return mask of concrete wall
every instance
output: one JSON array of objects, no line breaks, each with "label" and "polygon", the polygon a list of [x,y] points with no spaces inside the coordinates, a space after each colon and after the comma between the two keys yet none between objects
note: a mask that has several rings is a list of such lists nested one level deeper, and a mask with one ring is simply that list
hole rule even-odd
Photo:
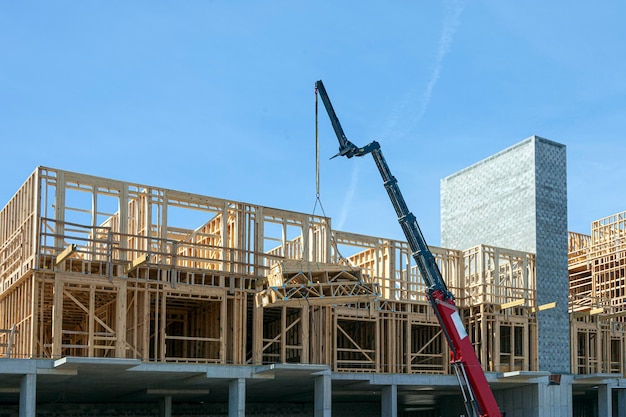
[{"label": "concrete wall", "polygon": [[546,310],[538,314],[539,334],[539,369],[564,374],[570,372],[570,359],[569,332],[562,329],[569,329],[568,296],[569,291],[568,276],[568,240],[567,207],[566,154],[565,146],[550,141],[535,139],[536,159],[535,167],[536,177],[536,204],[537,208],[536,221],[537,248],[536,252],[537,284],[537,303],[540,305],[557,301],[557,308]]},{"label": "concrete wall", "polygon": [[500,390],[495,392],[496,399],[501,410],[506,413],[506,417],[537,417],[538,413],[539,405],[538,390],[536,386],[525,386],[516,388],[504,390]]},{"label": "concrete wall", "polygon": [[534,253],[536,248],[536,217],[535,194],[534,149],[530,140],[526,140],[441,180],[441,243],[442,247],[464,250],[480,244],[490,245]]},{"label": "concrete wall", "polygon": [[495,392],[496,399],[502,411],[506,413],[506,417],[569,417],[573,415],[572,396],[572,376],[566,376],[562,378],[560,385],[551,385],[546,382],[537,382],[536,384],[501,390]]},{"label": "concrete wall", "polygon": [[537,305],[557,301],[557,308],[538,313],[538,353],[539,369],[556,373],[565,374],[570,372],[569,332],[561,330],[570,328],[567,308],[568,296],[568,280],[567,259],[568,253],[566,151],[564,145],[537,136],[533,136],[465,169],[441,180],[441,246],[451,248],[464,249],[483,244],[536,253],[537,257]]}]

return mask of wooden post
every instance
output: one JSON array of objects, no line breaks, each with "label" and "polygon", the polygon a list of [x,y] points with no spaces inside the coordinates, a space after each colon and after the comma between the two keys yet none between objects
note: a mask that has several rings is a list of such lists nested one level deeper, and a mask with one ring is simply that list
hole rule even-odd
[{"label": "wooden post", "polygon": [[[151,294],[149,290],[149,284],[145,284],[142,293],[142,297],[138,295],[138,299],[142,299],[141,324],[142,324],[141,328],[142,332],[141,335],[142,341],[142,360],[150,360],[150,327],[151,313],[150,309],[151,301]],[[155,315],[155,319],[158,322],[156,314]]]},{"label": "wooden post", "polygon": [[28,356],[26,357],[36,356],[37,333],[39,313],[39,284],[35,274],[33,274],[30,279],[31,283],[30,306],[31,310],[30,315],[30,329],[24,352],[21,352]]},{"label": "wooden post", "polygon": [[302,345],[301,354],[301,358],[300,362],[304,364],[310,364],[309,353],[309,345],[310,341],[309,328],[309,314],[310,306],[302,306],[300,310],[301,312],[300,316],[301,324],[301,337],[300,337]]},{"label": "wooden post", "polygon": [[94,338],[95,314],[95,287],[93,284],[89,286],[89,290],[88,319],[88,356],[93,358],[94,354],[94,346],[95,342]]},{"label": "wooden post", "polygon": [[59,274],[55,274],[54,289],[53,288],[52,327],[52,358],[56,359],[62,357],[62,338],[63,316],[63,281],[59,276]]},{"label": "wooden post", "polygon": [[127,233],[128,235],[129,211],[129,204],[128,183],[122,182],[120,188],[120,193],[118,201],[119,223],[119,251],[118,256],[120,261],[123,262],[127,260],[128,238]]},{"label": "wooden post", "polygon": [[54,232],[55,236],[55,247],[60,248],[66,246],[63,238],[64,234],[65,208],[66,187],[65,186],[65,174],[62,172],[58,172],[55,193],[54,212],[55,218],[55,228]]},{"label": "wooden post", "polygon": [[226,330],[228,325],[227,316],[228,312],[227,307],[227,295],[225,290],[221,297],[220,310],[220,319],[219,317],[220,330],[219,334],[220,340],[219,357],[220,363],[226,364],[226,341],[227,343]]},{"label": "wooden post", "polygon": [[404,357],[404,373],[411,374],[411,361],[412,353],[411,348],[412,332],[412,328],[411,317],[413,314],[413,310],[407,316],[405,323],[406,328],[405,329],[404,348],[405,352]]},{"label": "wooden post", "polygon": [[[375,372],[381,372],[381,366],[382,368],[381,359],[381,340],[380,342],[381,334],[381,319],[375,321],[374,347],[375,351]],[[392,339],[392,343],[395,344],[395,339]]]},{"label": "wooden post", "polygon": [[167,356],[166,345],[166,336],[167,314],[167,294],[163,287],[163,283],[159,287],[160,297],[161,295],[160,304],[161,304],[160,311],[160,316],[158,330],[159,328],[158,335],[156,338],[159,342],[160,361],[165,361]]},{"label": "wooden post", "polygon": [[281,309],[280,335],[279,339],[280,341],[280,363],[286,363],[286,347],[287,343],[286,330],[286,321],[287,309],[285,305]]},{"label": "wooden post", "polygon": [[127,318],[127,299],[128,295],[127,290],[127,280],[118,280],[120,281],[117,287],[116,300],[116,315],[114,328],[116,337],[115,354],[116,358],[126,358],[126,340]]}]

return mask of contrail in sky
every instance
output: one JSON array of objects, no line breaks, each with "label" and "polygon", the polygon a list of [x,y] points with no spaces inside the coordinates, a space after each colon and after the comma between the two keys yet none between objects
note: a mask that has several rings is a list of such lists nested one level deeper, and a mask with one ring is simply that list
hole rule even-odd
[{"label": "contrail in sky", "polygon": [[414,123],[416,123],[421,119],[427,108],[432,96],[432,92],[440,76],[441,70],[443,65],[443,61],[451,46],[454,34],[459,26],[461,14],[463,10],[463,5],[461,1],[457,0],[450,0],[445,2],[445,13],[442,32],[439,44],[435,67],[430,81],[426,88],[422,98],[422,104]]},{"label": "contrail in sky", "polygon": [[[460,23],[460,18],[464,7],[463,0],[446,0],[444,16],[441,35],[439,41],[433,73],[421,97],[418,111],[411,119],[400,136],[405,136],[421,119],[425,113],[429,104],[435,87],[440,77],[444,59],[450,49],[454,35]],[[343,202],[341,213],[336,228],[340,230],[342,229],[350,212],[358,182],[358,164],[355,164],[352,172],[351,181]],[[407,96],[399,108],[394,109],[394,115],[391,119],[387,127],[386,131],[393,131],[400,119],[404,119],[406,113],[405,109],[411,107],[412,98],[417,94],[414,88]]]},{"label": "contrail in sky", "polygon": [[418,106],[418,110],[412,118],[406,118],[406,109],[412,107],[412,102],[417,93],[415,88],[408,92],[400,106],[394,110],[394,114],[389,123],[387,131],[393,131],[399,120],[403,119],[410,120],[398,136],[406,136],[410,131],[421,119],[425,113],[431,100],[432,95],[441,73],[444,59],[450,49],[454,35],[460,23],[460,18],[464,7],[463,0],[448,0],[444,2],[445,8],[441,34],[437,51],[434,68],[430,79],[422,95]]}]

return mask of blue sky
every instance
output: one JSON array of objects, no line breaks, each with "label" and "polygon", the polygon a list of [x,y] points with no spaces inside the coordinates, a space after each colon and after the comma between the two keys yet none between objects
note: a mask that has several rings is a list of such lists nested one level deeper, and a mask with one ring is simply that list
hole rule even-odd
[{"label": "blue sky", "polygon": [[[0,8],[0,138],[2,142],[0,200],[4,205],[38,164],[46,166],[291,210],[321,214],[315,198],[315,147],[314,82],[322,78],[349,140],[361,146],[377,139],[429,244],[439,245],[439,180],[534,134],[568,145],[569,230],[589,233],[590,221],[625,210],[626,101],[625,2],[614,0],[593,3],[569,1],[358,1],[61,1],[3,2]],[[372,160],[327,159],[336,153],[337,142],[324,111],[320,106],[320,201],[337,229],[385,237],[403,238]]]}]

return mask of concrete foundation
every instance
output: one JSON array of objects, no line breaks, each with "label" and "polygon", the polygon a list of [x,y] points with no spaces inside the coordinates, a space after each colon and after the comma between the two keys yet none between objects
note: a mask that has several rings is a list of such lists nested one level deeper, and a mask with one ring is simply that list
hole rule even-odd
[{"label": "concrete foundation", "polygon": [[[335,415],[360,417],[410,415],[420,417],[435,414],[457,416],[465,413],[456,377],[449,375],[429,375],[332,373],[327,367],[316,365],[233,366],[174,364],[148,364],[136,361],[95,358],[66,358],[61,361],[0,359],[0,403],[3,417],[24,417],[73,415],[77,417],[96,415],[108,417],[119,416],[129,417],[185,415],[222,416],[266,416],[281,415],[314,417]],[[559,383],[551,382],[550,374],[545,372],[513,372],[504,374],[488,373],[487,377],[502,410],[509,417],[530,417],[583,416],[591,410],[601,416],[624,417],[626,379],[612,375],[594,375],[574,378],[563,374]],[[572,407],[574,397],[584,413]]]}]

